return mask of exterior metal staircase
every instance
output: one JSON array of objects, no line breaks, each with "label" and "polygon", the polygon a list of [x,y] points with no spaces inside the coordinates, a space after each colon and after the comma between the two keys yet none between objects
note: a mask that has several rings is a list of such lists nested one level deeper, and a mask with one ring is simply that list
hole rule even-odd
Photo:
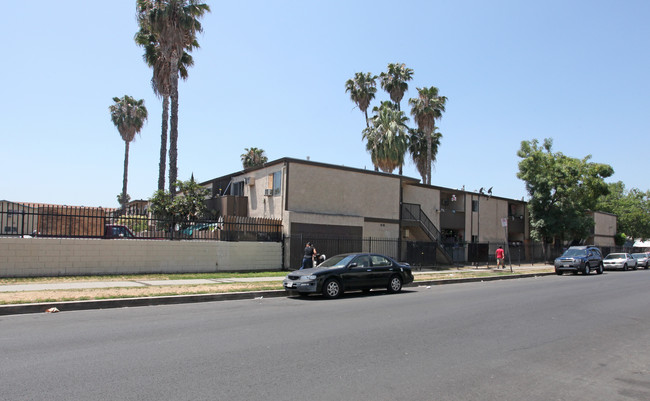
[{"label": "exterior metal staircase", "polygon": [[442,245],[441,240],[441,232],[422,210],[419,204],[403,203],[402,206],[402,220],[406,221],[417,222],[419,226],[432,241],[435,242],[438,254],[443,257],[445,263],[449,264],[453,264],[453,259],[446,251]]}]

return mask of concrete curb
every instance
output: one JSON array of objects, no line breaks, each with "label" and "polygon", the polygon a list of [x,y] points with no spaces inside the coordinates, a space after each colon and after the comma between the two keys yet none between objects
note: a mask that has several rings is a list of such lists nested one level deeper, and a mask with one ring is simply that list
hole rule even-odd
[{"label": "concrete curb", "polygon": [[[158,297],[126,298],[99,300],[71,301],[44,303],[37,303],[6,305],[0,305],[0,316],[18,314],[43,313],[54,307],[62,312],[82,310],[117,308],[144,306],[150,306],[219,301],[234,300],[254,300],[262,297],[269,298],[292,296],[284,290],[270,290],[266,291],[239,292],[207,294],[164,296]],[[493,276],[478,278],[465,278],[416,281],[404,287],[416,287],[426,285],[441,285],[474,282],[503,280],[535,277],[556,274],[554,273],[534,273],[532,274],[521,274],[505,276]]]}]

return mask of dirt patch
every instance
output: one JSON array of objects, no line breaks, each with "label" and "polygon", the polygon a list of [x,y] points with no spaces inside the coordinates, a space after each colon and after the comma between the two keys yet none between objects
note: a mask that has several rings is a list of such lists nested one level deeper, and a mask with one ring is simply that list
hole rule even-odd
[{"label": "dirt patch", "polygon": [[112,288],[69,290],[58,290],[0,293],[0,304],[38,303],[45,302],[123,298],[136,297],[148,297],[178,295],[201,294],[265,290],[283,290],[282,284],[278,283],[262,282],[260,283],[238,283],[177,286],[158,286],[127,288]]}]

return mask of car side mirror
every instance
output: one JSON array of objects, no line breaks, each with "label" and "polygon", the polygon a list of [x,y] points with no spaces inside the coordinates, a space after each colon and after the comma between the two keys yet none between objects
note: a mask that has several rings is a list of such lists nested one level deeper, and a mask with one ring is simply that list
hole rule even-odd
[{"label": "car side mirror", "polygon": [[352,263],[347,267],[351,268],[359,266],[358,265],[358,263],[354,262]]}]

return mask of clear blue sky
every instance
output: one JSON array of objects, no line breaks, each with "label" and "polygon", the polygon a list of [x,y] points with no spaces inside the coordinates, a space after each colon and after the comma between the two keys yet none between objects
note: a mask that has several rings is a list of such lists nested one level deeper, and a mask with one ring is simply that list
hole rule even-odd
[{"label": "clear blue sky", "polygon": [[[408,109],[406,101],[417,94],[416,87],[435,86],[448,98],[447,110],[439,124],[443,137],[432,179],[433,185],[471,190],[493,186],[494,195],[513,198],[527,197],[523,182],[516,178],[520,141],[553,137],[555,150],[579,158],[591,155],[594,162],[611,164],[616,173],[609,181],[623,181],[627,188],[649,189],[647,140],[650,132],[650,2],[646,0],[599,1],[474,1],[470,0],[384,1],[264,1],[208,2],[213,10],[203,20],[203,30],[188,81],[180,83],[179,146],[179,179],[188,179],[192,173],[200,182],[241,170],[240,155],[250,146],[264,149],[269,160],[292,157],[345,166],[373,169],[360,134],[366,123],[344,89],[345,81],[360,71],[380,74],[390,62],[402,62],[415,71],[401,108]],[[150,119],[131,147],[128,191],[132,199],[148,199],[157,187],[162,103],[151,93],[151,74],[132,38],[137,30],[134,0],[86,1],[4,1],[0,18],[2,95],[0,99],[0,127],[3,170],[0,200],[115,207],[122,185],[124,143],[111,122],[108,109],[114,96],[130,95],[145,100]],[[406,176],[421,178],[410,160],[403,171]],[[379,88],[375,105],[389,97]]]}]

